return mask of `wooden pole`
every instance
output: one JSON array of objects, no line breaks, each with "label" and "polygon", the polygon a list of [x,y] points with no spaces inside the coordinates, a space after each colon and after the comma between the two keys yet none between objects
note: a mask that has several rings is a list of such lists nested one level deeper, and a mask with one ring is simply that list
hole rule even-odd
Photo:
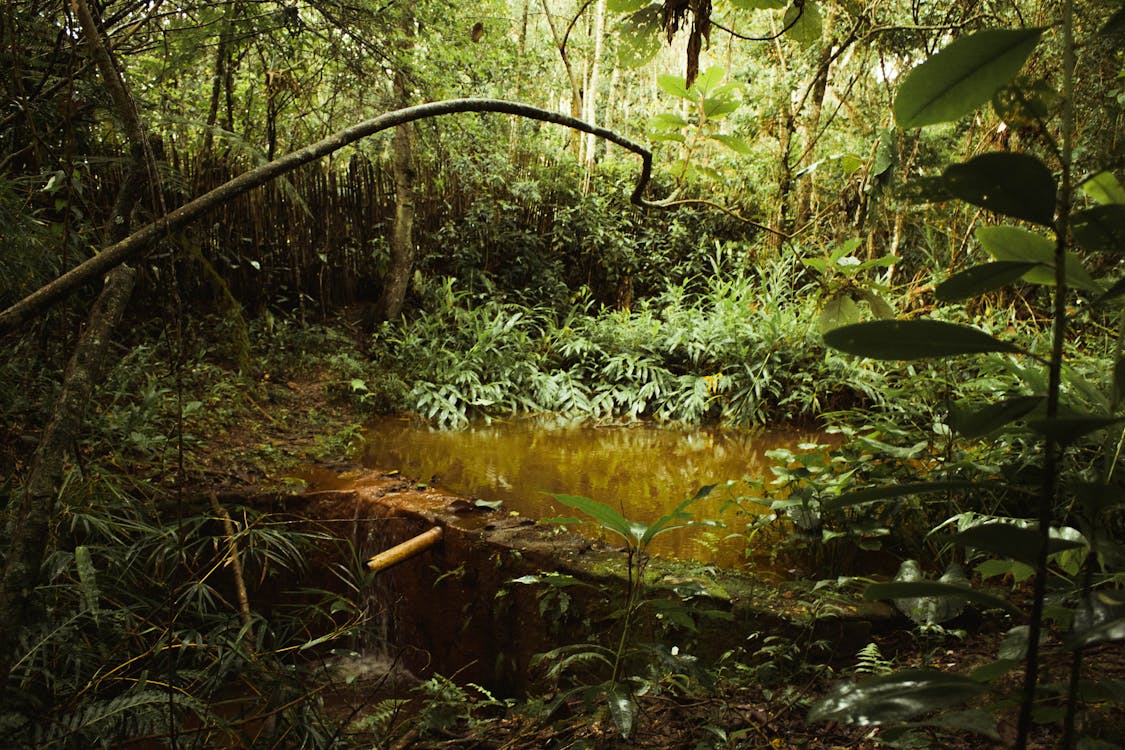
[{"label": "wooden pole", "polygon": [[376,555],[368,560],[367,567],[374,572],[378,572],[410,558],[428,549],[438,543],[443,538],[443,530],[441,526],[436,526],[406,541]]}]

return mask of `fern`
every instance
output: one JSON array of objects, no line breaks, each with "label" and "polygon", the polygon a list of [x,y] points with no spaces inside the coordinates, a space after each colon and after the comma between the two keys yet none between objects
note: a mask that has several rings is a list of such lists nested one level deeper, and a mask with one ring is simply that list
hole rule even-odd
[{"label": "fern", "polygon": [[883,656],[877,644],[870,642],[857,652],[857,664],[854,671],[859,674],[881,675],[888,674],[893,671],[893,662]]}]

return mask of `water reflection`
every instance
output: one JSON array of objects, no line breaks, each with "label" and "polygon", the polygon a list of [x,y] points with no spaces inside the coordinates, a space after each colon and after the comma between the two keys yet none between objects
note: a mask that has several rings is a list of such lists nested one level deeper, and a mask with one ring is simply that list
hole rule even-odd
[{"label": "water reflection", "polygon": [[[519,419],[479,424],[457,431],[442,431],[402,418],[384,418],[369,424],[364,464],[372,467],[393,470],[459,495],[503,502],[503,509],[538,518],[576,514],[553,499],[553,493],[583,495],[610,504],[629,518],[650,523],[706,484],[722,483],[710,496],[693,507],[698,518],[720,519],[719,510],[726,500],[739,496],[757,496],[745,480],[768,476],[767,450],[816,441],[820,435],[790,431],[737,431],[712,428],[677,428],[641,423],[607,427],[559,420]],[[658,538],[655,549],[660,553],[732,566],[741,560],[744,546],[740,538],[717,541],[745,525],[732,508],[721,517],[729,526],[707,535],[698,529],[673,532]]]}]

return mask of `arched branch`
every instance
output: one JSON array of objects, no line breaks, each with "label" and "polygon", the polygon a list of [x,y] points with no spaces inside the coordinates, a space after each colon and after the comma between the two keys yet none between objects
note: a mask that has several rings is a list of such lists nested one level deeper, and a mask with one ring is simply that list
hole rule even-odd
[{"label": "arched branch", "polygon": [[641,172],[630,200],[633,204],[645,207],[664,208],[661,203],[646,200],[643,195],[651,176],[652,154],[649,149],[605,128],[594,126],[571,116],[523,104],[500,100],[471,98],[442,101],[413,106],[387,113],[342,130],[319,141],[246,172],[146,225],[122,240],[104,248],[91,258],[73,268],[0,313],[0,337],[9,334],[72,291],[100,277],[113,268],[142,254],[156,239],[181,229],[213,209],[292,170],[312,162],[370,135],[410,122],[443,115],[469,112],[509,114],[566,126],[612,142],[642,157]]}]

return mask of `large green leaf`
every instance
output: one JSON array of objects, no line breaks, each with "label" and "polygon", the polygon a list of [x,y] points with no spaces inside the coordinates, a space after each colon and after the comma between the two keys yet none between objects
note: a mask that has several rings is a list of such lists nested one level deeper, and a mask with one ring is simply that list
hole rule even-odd
[{"label": "large green leaf", "polygon": [[818,4],[812,0],[805,0],[803,4],[799,5],[795,3],[789,7],[784,16],[782,22],[783,28],[788,28],[786,34],[803,46],[808,46],[813,44],[821,38],[823,31],[823,24]]},{"label": "large green leaf", "polygon": [[996,152],[983,154],[963,163],[949,165],[942,174],[950,192],[958,198],[991,211],[1047,226],[1053,223],[1057,191],[1057,186],[1051,171],[1036,157],[1021,153]]},{"label": "large green leaf", "polygon": [[607,10],[614,12],[632,12],[640,9],[650,2],[650,0],[607,0],[606,5]]},{"label": "large green leaf", "polygon": [[959,272],[938,285],[935,290],[936,299],[945,302],[956,302],[971,298],[1003,287],[1020,278],[1039,264],[1025,261],[995,261],[974,266]]},{"label": "large green leaf", "polygon": [[823,500],[821,504],[822,510],[827,512],[872,502],[937,492],[977,489],[988,487],[1001,486],[994,483],[984,483],[961,480],[916,482],[869,488],[858,490]]},{"label": "large green leaf", "polygon": [[721,66],[714,65],[699,73],[689,89],[689,91],[701,98],[705,98],[712,94],[719,85],[727,73]]},{"label": "large green leaf", "polygon": [[615,687],[609,691],[607,698],[610,715],[615,725],[623,738],[628,739],[632,733],[638,706],[632,695],[619,687]]},{"label": "large green leaf", "polygon": [[957,597],[978,604],[987,609],[1003,609],[1018,615],[1019,609],[1005,599],[961,585],[932,581],[897,581],[893,582],[870,584],[864,592],[864,598],[869,601],[922,598],[927,597]]},{"label": "large green leaf", "polygon": [[1125,421],[1125,417],[1109,417],[1093,414],[1069,414],[1050,418],[1033,420],[1028,422],[1028,426],[1037,432],[1051,439],[1064,444],[1072,443],[1084,436],[1121,422]]},{"label": "large green leaf", "polygon": [[1044,402],[1044,396],[1017,396],[970,410],[955,407],[950,416],[950,426],[965,438],[974,438],[983,436],[1030,413]]},{"label": "large green leaf", "polygon": [[629,2],[632,12],[615,23],[617,43],[617,57],[621,65],[628,68],[641,66],[653,59],[661,48],[662,6],[658,3],[648,4],[646,0],[639,2]]},{"label": "large green leaf", "polygon": [[[631,545],[636,545],[644,534],[647,529],[645,525],[628,520],[612,507],[606,504],[586,497],[561,494],[552,495],[558,502],[581,511],[594,519],[597,525],[622,537]],[[563,523],[572,519],[548,519],[547,521]]]},{"label": "large green leaf", "polygon": [[661,74],[657,76],[657,83],[660,88],[667,93],[680,98],[691,100],[696,99],[688,89],[684,78],[670,74]]},{"label": "large green leaf", "polygon": [[999,88],[1013,80],[1038,42],[1043,29],[1004,30],[992,29],[960,37],[938,53],[910,71],[899,88],[893,107],[896,123],[902,128],[912,128],[959,119],[990,100]]},{"label": "large green leaf", "polygon": [[[1047,285],[1055,285],[1054,259],[1055,251],[1055,240],[1020,227],[1002,225],[977,228],[974,235],[988,254],[998,261],[1019,261],[1040,264],[1022,276],[1026,282]],[[1068,252],[1066,256],[1066,275],[1067,285],[1073,288],[1094,292],[1102,289],[1085,268],[1076,254]]]},{"label": "large green leaf", "polygon": [[824,334],[825,344],[848,353],[877,359],[906,360],[988,352],[1005,352],[1016,353],[1021,350],[1013,344],[997,339],[978,329],[967,326],[926,319],[912,320],[879,320],[842,326]]},{"label": "large green leaf", "polygon": [[1111,204],[1093,207],[1076,213],[1071,217],[1071,232],[1078,245],[1087,250],[1108,252],[1125,253],[1125,204]]},{"label": "large green leaf", "polygon": [[737,136],[731,135],[717,134],[710,137],[721,143],[730,149],[740,154],[747,155],[752,155],[753,151],[750,145],[743,139]]},{"label": "large green leaf", "polygon": [[1111,171],[1104,171],[1094,175],[1086,180],[1080,186],[1080,190],[1089,198],[1100,205],[1113,204],[1125,204],[1125,188]]},{"label": "large green leaf", "polygon": [[[1023,528],[1006,523],[997,522],[981,524],[971,527],[953,536],[952,542],[995,554],[1034,566],[1038,564],[1038,555],[1041,548],[1039,531],[1033,528]],[[1050,538],[1048,546],[1049,553],[1053,554],[1070,549],[1077,549],[1085,546],[1083,542],[1056,538]]]},{"label": "large green leaf", "polygon": [[731,4],[735,7],[743,9],[764,9],[768,10],[777,9],[783,9],[786,5],[785,0],[731,0]]},{"label": "large green leaf", "polygon": [[811,708],[808,721],[823,721],[832,720],[865,725],[903,722],[932,711],[966,701],[984,690],[984,685],[967,677],[933,670],[907,669],[892,674],[839,685]]}]

